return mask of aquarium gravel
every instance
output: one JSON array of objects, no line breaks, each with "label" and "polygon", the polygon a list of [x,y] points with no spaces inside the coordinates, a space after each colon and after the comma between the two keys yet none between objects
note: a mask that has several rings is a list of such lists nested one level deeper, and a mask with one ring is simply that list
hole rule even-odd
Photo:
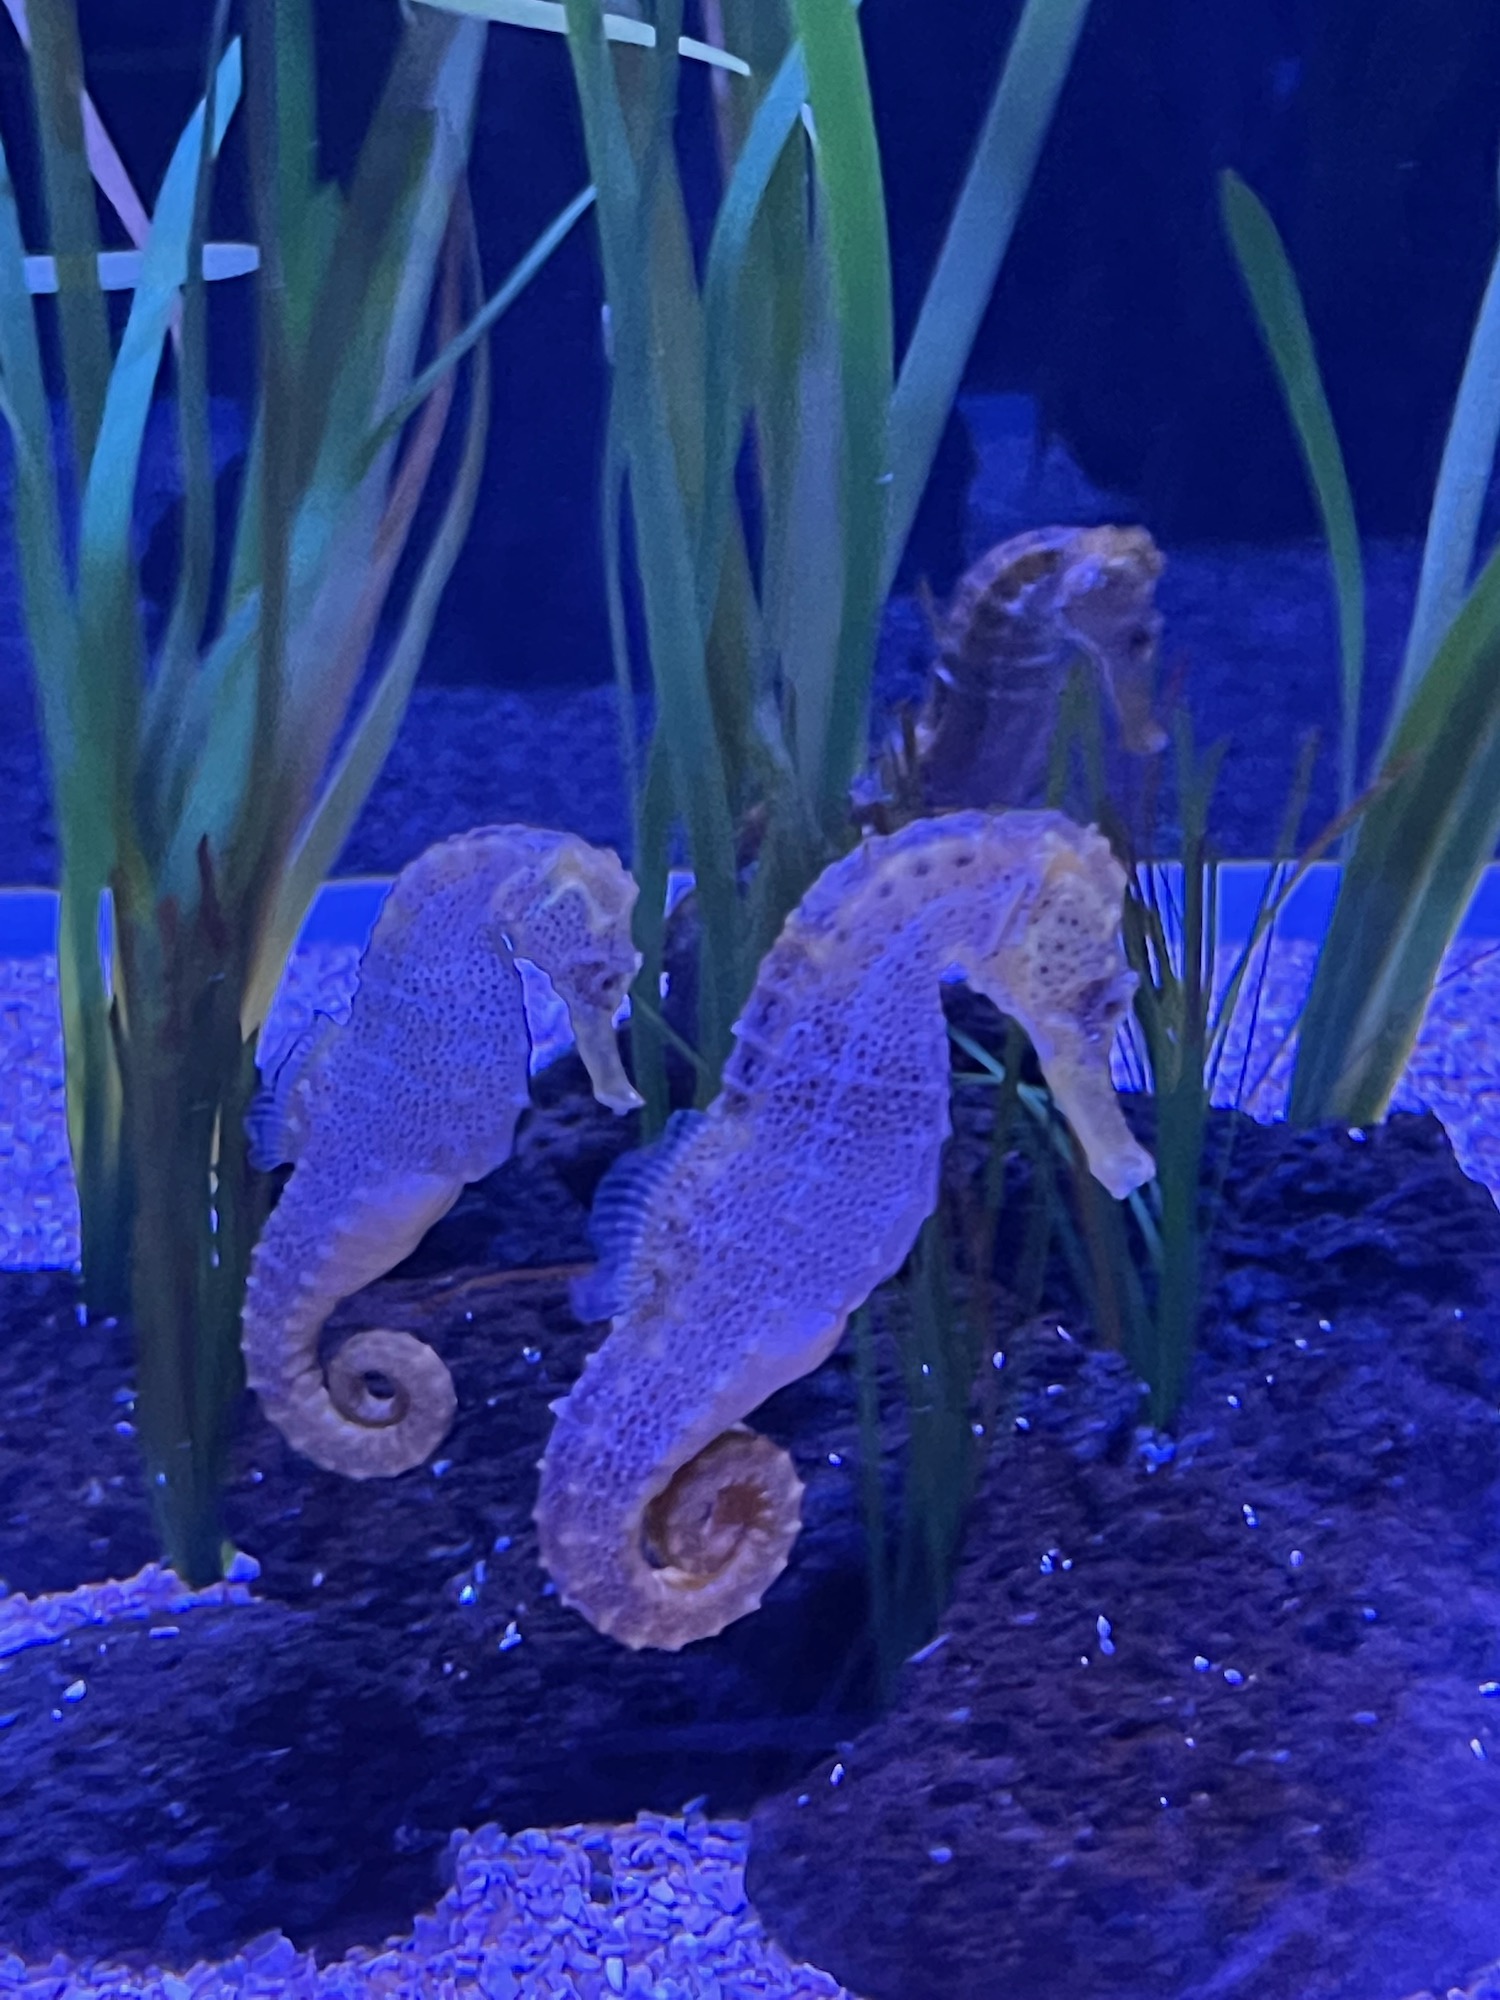
[{"label": "aquarium gravel", "polygon": [[713,1822],[688,1808],[680,1818],[643,1813],[628,1827],[582,1826],[507,1835],[496,1826],[454,1835],[450,1850],[452,1884],[431,1915],[417,1915],[410,1935],[321,1966],[277,1933],[258,1938],[226,1965],[197,1964],[184,1974],[69,1963],[59,1956],[43,1969],[0,1955],[0,1996],[7,2000],[206,2000],[210,1996],[288,1996],[292,2000],[495,2000],[608,2000],[614,1995],[663,2000],[839,2000],[846,1990],[816,1968],[793,1966],[767,1937],[746,1900],[743,1883],[749,1829],[740,1822]]}]

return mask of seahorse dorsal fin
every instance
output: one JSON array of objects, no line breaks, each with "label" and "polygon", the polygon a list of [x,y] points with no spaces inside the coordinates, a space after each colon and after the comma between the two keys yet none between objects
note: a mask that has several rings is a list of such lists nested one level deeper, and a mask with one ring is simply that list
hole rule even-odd
[{"label": "seahorse dorsal fin", "polygon": [[258,1171],[268,1172],[298,1159],[304,1134],[290,1096],[295,1085],[306,1073],[317,1049],[329,1031],[337,1025],[335,1018],[320,1010],[284,1047],[264,1075],[264,1082],[251,1100],[244,1117],[250,1165]]},{"label": "seahorse dorsal fin", "polygon": [[594,1269],[570,1285],[570,1302],[575,1316],[585,1324],[611,1319],[623,1311],[632,1290],[632,1268],[654,1189],[666,1178],[683,1146],[709,1121],[706,1112],[681,1109],[670,1116],[659,1138],[649,1146],[623,1153],[605,1173],[596,1191],[587,1228],[599,1257]]}]

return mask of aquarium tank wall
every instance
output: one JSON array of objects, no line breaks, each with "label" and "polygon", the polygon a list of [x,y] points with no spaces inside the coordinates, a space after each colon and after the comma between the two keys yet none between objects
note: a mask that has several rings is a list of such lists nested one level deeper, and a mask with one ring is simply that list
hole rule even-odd
[{"label": "aquarium tank wall", "polygon": [[694,2000],[1476,2000],[1500,1990],[1500,981],[1500,16],[1478,0],[1148,7],[1139,0],[157,0],[0,0],[0,1997],[265,1995]]}]

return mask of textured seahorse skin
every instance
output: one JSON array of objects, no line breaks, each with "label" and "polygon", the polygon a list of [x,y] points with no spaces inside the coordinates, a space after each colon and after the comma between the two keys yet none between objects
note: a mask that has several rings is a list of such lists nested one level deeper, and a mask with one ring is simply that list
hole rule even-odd
[{"label": "textured seahorse skin", "polygon": [[1042,797],[1066,676],[1080,653],[1091,662],[1106,700],[1116,713],[1125,749],[1144,756],[1162,749],[1167,737],[1153,711],[1155,664],[1162,623],[1153,596],[1165,559],[1145,529],[1105,526],[1093,528],[1048,527],[1017,536],[991,549],[961,579],[938,633],[940,656],[916,729],[922,797],[928,807],[1030,805]]},{"label": "textured seahorse skin", "polygon": [[1096,1176],[1118,1197],[1152,1177],[1153,1162],[1129,1134],[1109,1080],[1109,1046],[1135,986],[1118,934],[1126,878],[1101,835],[1053,812],[964,813],[915,821],[892,835],[869,838],[817,880],[763,962],[716,1100],[707,1112],[674,1120],[659,1151],[595,1201],[602,1270],[574,1303],[614,1313],[609,1334],[556,1414],[535,1508],[543,1560],[565,1601],[627,1646],[675,1649],[752,1611],[784,1566],[798,1530],[801,1486],[786,1454],[739,1425],[768,1395],[819,1365],[837,1344],[850,1314],[901,1265],[937,1199],[940,1155],[949,1130],[949,1061],[939,985],[954,972],[1026,1026],[1060,1107],[1075,1127]]},{"label": "textured seahorse skin", "polygon": [[[433,1350],[406,1333],[375,1329],[347,1340],[324,1371],[318,1354],[319,1332],[336,1303],[399,1264],[470,1183],[505,1162],[528,1097],[529,1042],[517,956],[546,971],[566,1005],[598,1099],[618,1112],[640,1103],[622,1069],[611,1020],[640,962],[629,937],[636,886],[615,855],[566,834],[520,826],[494,826],[446,840],[423,852],[394,882],[373,929],[348,1022],[328,1025],[307,1051],[300,1070],[276,1087],[286,1098],[275,1126],[296,1166],[253,1254],[241,1326],[247,1378],[270,1418],[296,1449],[328,1469],[359,1478],[396,1474],[422,1462],[447,1433],[456,1405],[450,1374]],[[391,1394],[365,1379],[383,1376]]]}]

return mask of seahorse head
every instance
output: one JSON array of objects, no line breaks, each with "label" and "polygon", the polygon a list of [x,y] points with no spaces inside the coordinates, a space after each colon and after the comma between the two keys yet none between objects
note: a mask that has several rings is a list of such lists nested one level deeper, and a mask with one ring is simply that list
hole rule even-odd
[{"label": "seahorse head", "polygon": [[1106,697],[1116,710],[1124,747],[1136,754],[1153,755],[1165,746],[1167,735],[1155,713],[1153,684],[1163,618],[1154,602],[1154,591],[1165,561],[1149,533],[1141,528],[1107,526],[1075,531],[1067,563],[1058,576],[1056,609],[1059,624],[1090,657]]},{"label": "seahorse head", "polygon": [[1104,697],[1115,710],[1126,749],[1147,756],[1162,750],[1167,736],[1155,713],[1155,669],[1163,621],[1153,596],[1166,559],[1143,527],[1094,527],[1050,526],[1012,537],[987,552],[962,579],[939,632],[943,663],[938,679],[960,686],[1004,681],[1018,659],[1052,656],[1060,668],[1077,651],[1088,657]]},{"label": "seahorse head", "polygon": [[639,887],[612,850],[594,847],[574,835],[542,830],[516,873],[498,886],[491,901],[493,916],[514,955],[534,964],[547,975],[567,1009],[579,1053],[599,1101],[617,1112],[636,1108],[643,1102],[623,1071],[613,1021],[642,962],[631,941],[629,921]]},{"label": "seahorse head", "polygon": [[1154,1177],[1154,1161],[1128,1130],[1112,1082],[1109,1059],[1115,1033],[1130,1007],[1138,978],[1125,961],[1119,918],[1126,884],[1125,871],[1097,827],[1082,828],[1058,813],[1014,814],[994,817],[991,838],[1007,842],[1024,821],[1040,834],[1040,869],[1016,919],[1005,923],[993,949],[964,964],[965,979],[1024,1025],[1056,1103],[1079,1140],[1094,1176],[1119,1199]]}]

